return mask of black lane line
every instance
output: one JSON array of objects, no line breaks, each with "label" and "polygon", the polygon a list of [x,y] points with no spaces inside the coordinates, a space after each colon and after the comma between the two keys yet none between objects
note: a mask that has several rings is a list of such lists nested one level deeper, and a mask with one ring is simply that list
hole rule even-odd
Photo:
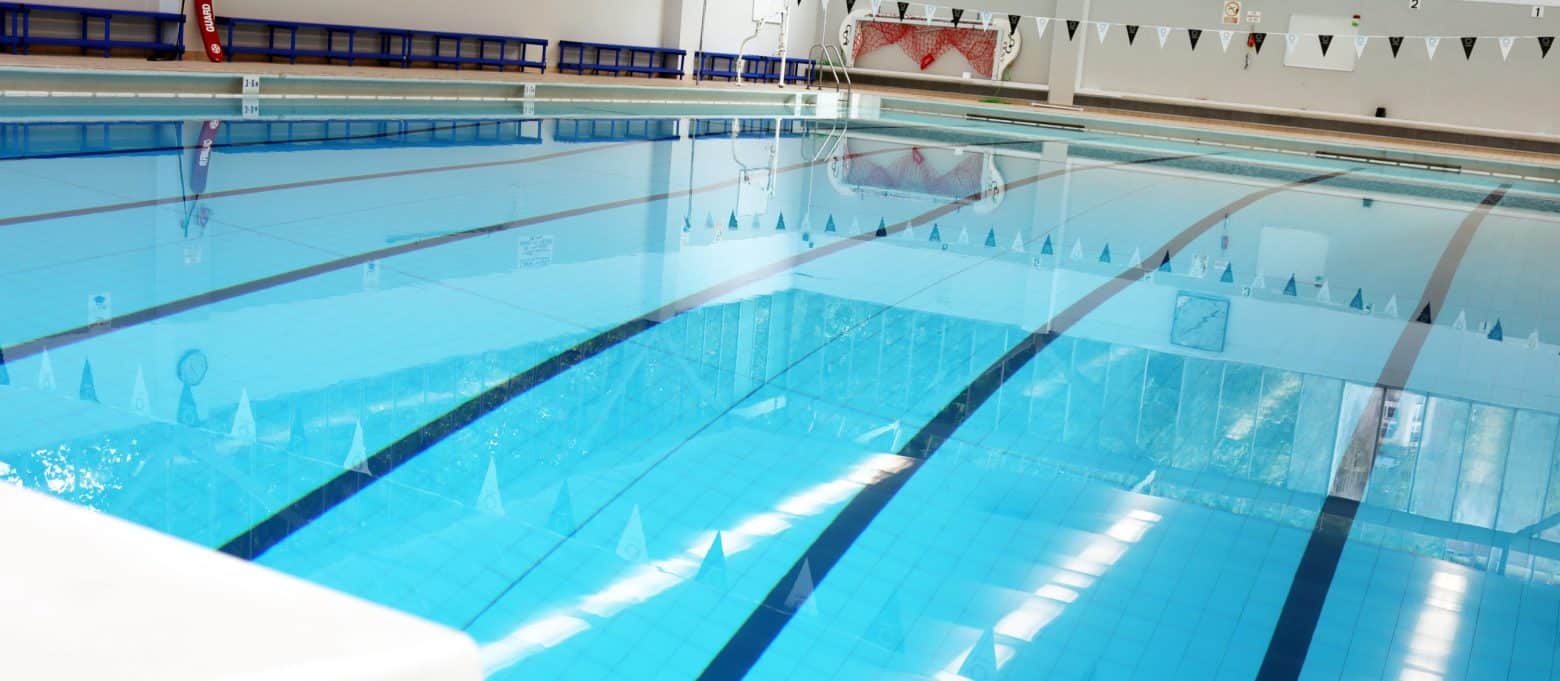
[{"label": "black lane line", "polygon": [[[585,341],[475,397],[365,459],[368,474],[350,469],[307,493],[221,546],[221,552],[251,561],[407,461],[509,401],[587,359],[679,315],[754,282],[857,245],[893,236],[913,223],[938,219],[980,199],[982,194],[973,194],[883,229],[882,236],[871,230],[770,264],[697,291]],[[1188,156],[1166,156],[1043,173],[1006,184],[1008,191],[1070,172],[1176,160]]]},{"label": "black lane line", "polygon": [[1433,269],[1422,296],[1391,351],[1365,409],[1358,420],[1301,557],[1257,676],[1258,681],[1296,681],[1300,676],[1371,472],[1380,440],[1380,429],[1386,393],[1404,388],[1431,329],[1435,317],[1439,315],[1453,279],[1481,223],[1511,186],[1503,185],[1491,192],[1462,222]]},{"label": "black lane line", "polygon": [[[906,443],[897,454],[911,460],[909,465],[860,490],[800,556],[700,674],[700,680],[735,680],[745,676],[806,600],[793,600],[791,594],[804,568],[809,570],[814,584],[819,584],[910,478],[1004,383],[1019,372],[1036,354],[1118,293],[1142,279],[1144,269],[1129,267],[1055,315],[1049,327],[1030,333],[978,375]],[[1253,192],[1219,209],[1177,234],[1144,262],[1151,270],[1162,258],[1172,256],[1228,216],[1268,196],[1339,176],[1348,171],[1336,171]]]},{"label": "black lane line", "polygon": [[295,189],[321,187],[341,184],[419,175],[534,163],[639,143],[635,142],[618,142],[595,146],[591,146],[518,159],[510,159],[402,170],[294,182],[185,195],[172,196],[1,218],[0,228],[32,223],[167,205],[182,204],[197,200],[209,200]]},{"label": "black lane line", "polygon": [[[339,258],[190,296],[139,310],[94,324],[75,327],[0,349],[12,362],[39,354],[44,350],[66,346],[212,304],[372,261],[548,222],[725,188],[739,184],[739,179],[721,181],[685,190],[671,191],[586,206],[424,238]],[[824,162],[802,162],[780,168],[780,172],[788,172]],[[897,148],[853,155],[858,158],[901,150]]]}]

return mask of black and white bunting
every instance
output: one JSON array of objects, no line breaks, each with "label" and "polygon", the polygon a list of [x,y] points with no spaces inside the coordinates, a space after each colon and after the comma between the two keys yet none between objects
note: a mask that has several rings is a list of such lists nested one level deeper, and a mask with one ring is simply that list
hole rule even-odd
[{"label": "black and white bunting", "polygon": [[1257,54],[1259,54],[1267,36],[1267,33],[1261,32],[1255,32],[1251,34],[1251,44]]},{"label": "black and white bunting", "polygon": [[1368,43],[1369,36],[1363,35],[1357,35],[1354,40],[1354,46],[1357,58],[1363,58],[1363,53]]},{"label": "black and white bunting", "polygon": [[1066,20],[1067,31],[1069,40],[1073,40],[1080,23],[1078,20]]},{"label": "black and white bunting", "polygon": [[1165,47],[1167,39],[1172,30],[1170,27],[1160,26],[1155,28],[1159,42],[1159,45],[1162,50]]},{"label": "black and white bunting", "polygon": [[1539,36],[1537,40],[1541,50],[1541,58],[1546,58],[1555,40],[1555,36]]},{"label": "black and white bunting", "polygon": [[853,12],[854,7],[857,0],[845,0],[845,5],[848,13]]},{"label": "black and white bunting", "polygon": [[1501,51],[1503,61],[1509,61],[1509,55],[1515,41],[1515,37],[1500,37],[1498,40],[1498,44]]},{"label": "black and white bunting", "polygon": [[1404,40],[1404,36],[1389,36],[1388,40],[1391,51],[1394,58],[1398,56],[1399,52]]},{"label": "black and white bunting", "polygon": [[1321,52],[1323,56],[1326,56],[1332,42],[1334,36],[1327,34],[1321,34],[1317,36],[1319,43]]},{"label": "black and white bunting", "polygon": [[[1037,28],[1039,37],[1043,38],[1050,22],[1050,18],[1046,17],[1036,17]],[[1015,21],[1014,27],[1016,28],[1017,24]]]},{"label": "black and white bunting", "polygon": [[897,5],[899,19],[903,21],[908,12],[910,3],[908,2],[898,2]]},{"label": "black and white bunting", "polygon": [[1194,52],[1202,34],[1202,29],[1188,29],[1188,32],[1191,48]]},{"label": "black and white bunting", "polygon": [[1465,53],[1465,60],[1471,60],[1471,54],[1477,41],[1477,37],[1460,37],[1461,44]]},{"label": "black and white bunting", "polygon": [[1129,45],[1133,45],[1135,42],[1135,38],[1140,27],[1136,25],[1125,25],[1125,29]]},{"label": "black and white bunting", "polygon": [[951,9],[952,17],[952,22],[955,27],[957,27],[962,19],[965,10],[961,9]]},{"label": "black and white bunting", "polygon": [[1218,30],[1222,51],[1227,53],[1235,31],[1229,30]]},{"label": "black and white bunting", "polygon": [[1010,35],[1015,34],[1023,17],[1020,15],[1008,15],[1008,20],[1010,27]]},{"label": "black and white bunting", "polygon": [[1433,60],[1437,48],[1441,39],[1439,36],[1426,36],[1424,39],[1427,51],[1427,55],[1429,59]]}]

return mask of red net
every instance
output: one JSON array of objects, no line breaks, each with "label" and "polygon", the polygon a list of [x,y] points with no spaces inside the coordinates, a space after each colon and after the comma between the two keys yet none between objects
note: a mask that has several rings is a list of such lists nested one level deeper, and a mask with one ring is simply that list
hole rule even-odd
[{"label": "red net", "polygon": [[[951,154],[941,152],[942,163],[933,162],[919,149],[913,149],[906,153],[858,157],[853,160],[846,178],[848,182],[856,186],[888,189],[917,194],[951,198],[975,196],[981,193],[983,158],[980,154],[967,153],[950,164],[947,159]],[[882,164],[876,159],[887,159]]]},{"label": "red net", "polygon": [[996,31],[976,28],[924,26],[903,23],[864,21],[857,25],[857,36],[853,48],[853,58],[858,59],[863,55],[890,45],[897,45],[924,70],[950,49],[958,51],[982,77],[991,77],[997,37]]}]

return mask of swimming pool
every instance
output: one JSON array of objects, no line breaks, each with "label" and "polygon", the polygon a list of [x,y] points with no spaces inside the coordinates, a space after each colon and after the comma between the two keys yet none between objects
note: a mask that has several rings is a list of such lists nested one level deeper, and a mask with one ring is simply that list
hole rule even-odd
[{"label": "swimming pool", "polygon": [[3,180],[0,477],[471,633],[492,678],[1560,679],[1560,348],[1551,255],[1560,247],[1560,188],[1548,183],[1064,130],[1038,130],[887,111],[880,120],[650,115],[599,105],[520,118],[471,109],[254,120],[157,116],[130,121],[34,120],[0,124]]}]

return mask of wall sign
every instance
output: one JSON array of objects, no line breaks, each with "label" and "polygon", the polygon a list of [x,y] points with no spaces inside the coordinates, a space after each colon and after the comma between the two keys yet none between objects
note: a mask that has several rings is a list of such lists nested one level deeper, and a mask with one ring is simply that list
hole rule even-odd
[{"label": "wall sign", "polygon": [[1240,23],[1242,8],[1241,0],[1226,0],[1224,4],[1222,23],[1228,25],[1237,25]]}]

